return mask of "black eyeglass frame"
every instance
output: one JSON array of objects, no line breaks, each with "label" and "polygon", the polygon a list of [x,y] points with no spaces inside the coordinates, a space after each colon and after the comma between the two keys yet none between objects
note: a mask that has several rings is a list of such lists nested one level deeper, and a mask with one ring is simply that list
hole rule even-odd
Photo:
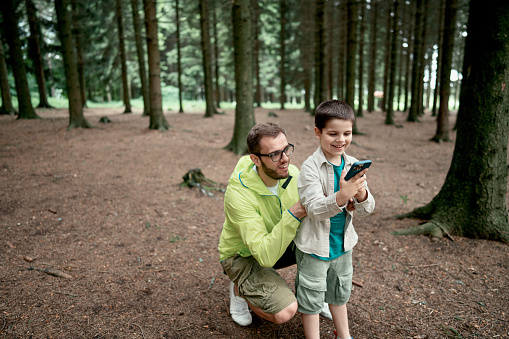
[{"label": "black eyeglass frame", "polygon": [[[287,157],[289,157],[293,154],[295,147],[294,145],[289,143],[284,149],[280,151],[276,151],[269,154],[253,153],[251,153],[260,157],[261,156],[271,157],[269,158],[273,161],[271,162],[278,162],[281,160],[283,152]],[[291,148],[291,151],[288,155],[287,153]],[[274,160],[275,157],[278,157],[277,160]]]}]

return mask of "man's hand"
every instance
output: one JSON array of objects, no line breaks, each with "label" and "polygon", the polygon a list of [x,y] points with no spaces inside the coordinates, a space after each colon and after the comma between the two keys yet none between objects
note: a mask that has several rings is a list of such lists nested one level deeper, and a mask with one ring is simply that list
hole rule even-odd
[{"label": "man's hand", "polygon": [[367,192],[364,186],[364,182],[366,181],[366,177],[365,173],[369,170],[368,169],[364,169],[349,180],[345,182],[344,178],[346,174],[345,170],[342,171],[340,182],[340,190],[336,194],[336,202],[338,206],[342,206],[350,202],[350,199],[355,196],[356,199],[360,202],[366,200],[367,196]]},{"label": "man's hand", "polygon": [[289,210],[294,216],[300,219],[301,219],[307,216],[307,213],[304,207],[300,201],[299,201],[293,205]]}]

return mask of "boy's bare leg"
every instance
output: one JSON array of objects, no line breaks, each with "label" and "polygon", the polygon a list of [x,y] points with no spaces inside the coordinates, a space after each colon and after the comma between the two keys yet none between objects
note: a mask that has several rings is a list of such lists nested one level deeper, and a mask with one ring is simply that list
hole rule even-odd
[{"label": "boy's bare leg", "polygon": [[302,314],[302,320],[306,339],[319,339],[320,337],[320,330],[319,323],[320,317],[319,319],[319,314],[315,314],[311,315],[307,314]]},{"label": "boy's bare leg", "polygon": [[334,325],[336,329],[337,335],[339,338],[344,339],[350,338],[350,334],[349,330],[347,310],[346,304],[340,306],[336,305],[328,304],[333,318]]}]

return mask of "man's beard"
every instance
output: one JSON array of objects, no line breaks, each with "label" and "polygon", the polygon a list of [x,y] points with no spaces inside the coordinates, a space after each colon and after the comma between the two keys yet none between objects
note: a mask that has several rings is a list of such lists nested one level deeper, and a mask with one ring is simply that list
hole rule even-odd
[{"label": "man's beard", "polygon": [[271,178],[276,180],[283,179],[287,178],[289,174],[288,175],[288,171],[286,175],[279,175],[276,170],[271,169],[266,166],[263,161],[260,161],[262,166],[262,169],[267,176]]}]

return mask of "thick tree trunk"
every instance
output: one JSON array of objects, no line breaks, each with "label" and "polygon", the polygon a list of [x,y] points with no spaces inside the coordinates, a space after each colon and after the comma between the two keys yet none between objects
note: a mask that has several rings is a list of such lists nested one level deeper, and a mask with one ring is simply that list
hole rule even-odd
[{"label": "thick tree trunk", "polygon": [[509,89],[506,85],[509,81],[509,38],[505,33],[509,31],[509,3],[505,1],[492,2],[489,7],[484,0],[471,0],[470,5],[470,12],[465,49],[463,86],[461,94],[456,142],[451,165],[443,186],[437,196],[428,204],[400,217],[414,217],[431,220],[426,225],[399,232],[396,234],[432,234],[440,236],[445,233],[474,238],[478,238],[509,242],[509,232],[508,213],[506,204],[507,182],[507,148],[509,137]]},{"label": "thick tree trunk", "polygon": [[315,94],[314,105],[315,109],[322,102],[326,100],[326,87],[324,82],[325,78],[325,43],[324,20],[325,0],[316,0],[315,15]]},{"label": "thick tree trunk", "polygon": [[16,112],[12,104],[12,100],[10,92],[10,87],[8,81],[8,75],[4,52],[3,45],[2,37],[0,35],[0,87],[2,98],[2,105],[0,108],[0,114],[16,115]]},{"label": "thick tree trunk", "polygon": [[18,20],[17,7],[18,1],[14,0],[4,0],[0,2],[0,7],[3,18],[3,25],[6,39],[8,44],[12,62],[12,69],[15,80],[16,89],[18,100],[18,119],[32,119],[39,118],[32,105],[24,63],[24,59],[20,41],[18,29],[19,29]]},{"label": "thick tree trunk", "polygon": [[[145,59],[145,54],[143,46],[142,37],[143,26],[141,23],[139,12],[139,7],[138,0],[131,0],[131,4],[133,16],[133,23],[135,40],[138,62],[140,81],[142,89],[142,93],[143,101],[144,105],[143,116],[148,116],[150,113],[150,109],[149,88],[148,83],[146,66]],[[180,53],[179,44],[178,28],[177,30],[177,53]],[[178,14],[177,10],[177,28],[179,24]],[[176,0],[176,7],[178,7],[178,0]],[[179,96],[180,94],[180,86],[179,88]]]},{"label": "thick tree trunk", "polygon": [[360,36],[359,43],[359,65],[358,88],[358,105],[356,117],[363,117],[363,105],[364,83],[363,81],[364,77],[364,47],[366,19],[366,4],[364,0],[362,0],[360,4],[361,8]]},{"label": "thick tree trunk", "polygon": [[39,25],[36,12],[36,8],[32,0],[25,0],[28,20],[30,29],[29,46],[30,54],[33,61],[35,74],[38,87],[39,97],[39,105],[36,107],[43,108],[52,108],[48,101],[46,89],[46,84],[43,63],[41,48],[40,46]]},{"label": "thick tree trunk", "polygon": [[410,108],[407,121],[414,122],[418,121],[418,117],[423,107],[419,108],[420,103],[419,94],[422,81],[422,77],[419,78],[422,60],[421,55],[424,48],[422,39],[423,23],[424,0],[417,0],[416,4],[415,25],[414,42],[412,57],[413,61],[412,65],[411,88],[411,93]]},{"label": "thick tree trunk", "polygon": [[201,33],[202,55],[204,77],[205,97],[206,105],[204,117],[213,117],[215,112],[212,72],[212,62],[210,36],[209,13],[209,0],[199,0],[200,13]]},{"label": "thick tree trunk", "polygon": [[253,87],[252,64],[253,60],[252,49],[252,38],[250,4],[250,0],[234,0],[232,8],[234,48],[235,82],[236,98],[234,133],[232,139],[226,149],[230,150],[239,155],[247,153],[247,148],[246,141],[248,133],[255,124],[255,119],[253,105]]},{"label": "thick tree trunk", "polygon": [[149,71],[149,84],[150,106],[150,118],[149,129],[155,129],[161,131],[166,131],[170,127],[164,116],[162,106],[162,99],[160,73],[160,54],[158,42],[158,29],[156,13],[156,0],[143,0],[144,5],[145,17],[147,48]]},{"label": "thick tree trunk", "polygon": [[368,112],[373,112],[375,109],[375,99],[374,94],[375,90],[376,76],[375,70],[377,63],[376,64],[377,52],[377,20],[378,16],[379,2],[376,0],[370,10],[371,14],[371,21],[370,44],[370,58],[368,74],[368,95],[367,97],[368,101],[367,108]]},{"label": "thick tree trunk", "polygon": [[74,39],[76,50],[77,63],[79,84],[80,86],[80,92],[82,104],[83,107],[87,107],[87,100],[85,78],[84,72],[84,68],[83,43],[83,39],[81,30],[80,25],[80,19],[77,1],[75,0],[71,0],[72,20],[72,32]]},{"label": "thick tree trunk", "polygon": [[123,96],[123,100],[125,107],[124,113],[132,113],[130,101],[127,70],[127,61],[125,49],[124,31],[123,24],[123,12],[121,0],[116,0],[116,15],[118,30],[119,50],[121,65],[122,90]]},{"label": "thick tree trunk", "polygon": [[75,128],[87,128],[91,127],[84,117],[78,75],[75,52],[71,31],[70,16],[68,10],[68,4],[66,0],[55,0],[55,5],[57,17],[57,23],[61,46],[65,72],[68,98],[69,102],[69,123],[68,130]]},{"label": "thick tree trunk", "polygon": [[436,133],[432,140],[436,142],[451,141],[449,134],[449,99],[451,90],[450,85],[450,77],[452,66],[452,60],[454,45],[454,40],[457,12],[457,0],[446,0],[445,13],[443,43],[441,47],[442,53],[440,80],[440,102],[439,111],[437,119],[437,128]]},{"label": "thick tree trunk", "polygon": [[392,37],[390,59],[390,71],[388,88],[387,107],[385,124],[390,125],[394,125],[394,109],[395,83],[395,79],[397,58],[398,34],[399,8],[399,0],[394,0],[394,9],[393,11],[394,15],[392,21],[393,22],[392,29]]},{"label": "thick tree trunk", "polygon": [[286,9],[285,0],[280,0],[280,35],[279,39],[280,47],[280,60],[279,64],[280,68],[280,109],[283,110],[285,109],[286,95],[286,89],[285,91],[286,85],[285,71],[286,55],[285,44],[286,32],[286,24],[285,15]]}]

